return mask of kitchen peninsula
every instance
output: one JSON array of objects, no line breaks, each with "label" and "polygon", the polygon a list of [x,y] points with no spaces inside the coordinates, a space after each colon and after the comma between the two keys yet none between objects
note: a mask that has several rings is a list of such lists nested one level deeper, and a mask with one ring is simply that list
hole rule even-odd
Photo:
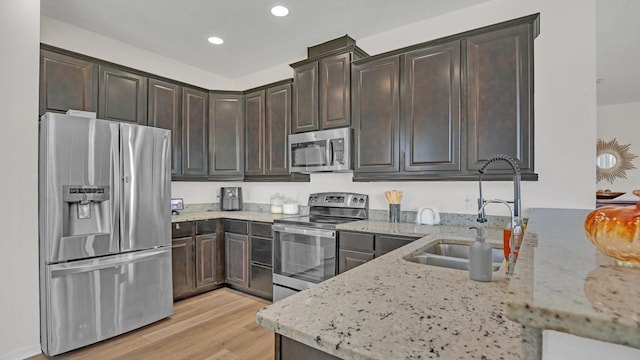
[{"label": "kitchen peninsula", "polygon": [[[422,229],[428,235],[397,250],[263,309],[257,315],[258,324],[273,330],[283,338],[343,359],[407,359],[423,357],[472,358],[540,359],[542,355],[542,330],[550,329],[640,349],[640,325],[640,305],[638,301],[637,270],[617,268],[612,260],[600,254],[587,240],[582,225],[587,210],[533,209],[514,276],[510,281],[504,277],[504,267],[495,273],[491,283],[469,281],[468,272],[407,262],[404,258],[423,249],[430,243],[442,238],[472,240],[475,232],[464,227],[438,226]],[[487,237],[494,246],[501,246],[501,232],[489,231]],[[367,230],[356,222],[346,225],[345,230]],[[520,323],[527,326],[524,333]],[[379,225],[374,231],[382,231]]]}]

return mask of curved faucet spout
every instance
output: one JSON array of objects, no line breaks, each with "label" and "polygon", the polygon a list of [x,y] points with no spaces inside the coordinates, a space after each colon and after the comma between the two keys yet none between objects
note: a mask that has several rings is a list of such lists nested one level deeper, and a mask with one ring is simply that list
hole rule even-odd
[{"label": "curved faucet spout", "polygon": [[521,197],[520,184],[521,176],[520,169],[516,161],[508,155],[503,154],[499,154],[493,156],[486,161],[479,170],[479,188],[478,211],[478,215],[477,222],[482,223],[487,222],[486,215],[484,209],[488,203],[502,203],[508,206],[511,212],[511,208],[507,202],[500,200],[491,200],[485,201],[483,197],[482,188],[482,176],[486,171],[487,167],[494,162],[499,161],[504,161],[508,163],[512,169],[513,173],[514,193],[513,203],[514,207],[511,213],[511,226],[513,227],[510,242],[511,251],[509,257],[509,266],[508,271],[511,276],[515,265],[514,244],[516,233],[521,237],[522,222],[521,215]]},{"label": "curved faucet spout", "polygon": [[[488,159],[479,170],[479,198],[478,205],[479,211],[482,204],[483,197],[482,188],[482,176],[486,171],[487,167],[491,164],[497,161],[504,161],[508,163],[512,169],[513,173],[514,193],[514,210],[513,208],[514,217],[519,218],[521,215],[521,193],[520,186],[521,174],[519,166],[513,158],[505,154],[497,154]],[[478,218],[478,222],[485,222],[486,218],[483,213]]]}]

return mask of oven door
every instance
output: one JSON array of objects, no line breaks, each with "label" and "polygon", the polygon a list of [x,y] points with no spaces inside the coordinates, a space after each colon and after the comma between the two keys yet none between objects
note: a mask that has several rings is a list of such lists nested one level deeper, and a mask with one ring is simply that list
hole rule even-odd
[{"label": "oven door", "polygon": [[273,262],[274,283],[286,286],[295,290],[302,290],[336,275],[336,231],[316,228],[281,224],[273,224],[274,237]]}]

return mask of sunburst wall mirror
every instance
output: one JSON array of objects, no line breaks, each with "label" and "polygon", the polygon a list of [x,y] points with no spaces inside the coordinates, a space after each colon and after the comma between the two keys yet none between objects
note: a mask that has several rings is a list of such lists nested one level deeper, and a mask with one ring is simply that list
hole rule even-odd
[{"label": "sunburst wall mirror", "polygon": [[602,139],[598,139],[597,144],[596,167],[597,181],[607,180],[612,184],[616,178],[621,178],[626,179],[626,171],[637,168],[632,164],[632,160],[639,157],[629,152],[630,144],[624,145],[619,144],[616,138],[609,141],[606,141]]}]

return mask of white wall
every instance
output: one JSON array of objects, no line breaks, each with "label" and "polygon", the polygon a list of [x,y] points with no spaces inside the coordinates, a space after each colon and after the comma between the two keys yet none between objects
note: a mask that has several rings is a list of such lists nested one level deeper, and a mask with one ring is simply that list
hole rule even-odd
[{"label": "white wall", "polygon": [[[359,46],[372,55],[534,13],[541,12],[541,33],[535,41],[535,167],[540,176],[538,182],[522,182],[523,213],[528,214],[528,209],[534,207],[587,208],[595,206],[594,193],[596,189],[594,168],[596,129],[595,47],[595,2],[578,0],[562,1],[493,0],[476,6],[399,28],[363,39],[356,39]],[[243,183],[245,201],[267,203],[272,194],[279,192],[295,196],[304,203],[308,193],[329,190],[341,190],[362,192],[371,195],[371,208],[386,209],[387,204],[383,194],[384,190],[395,189],[404,191],[403,210],[414,210],[423,205],[437,206],[443,212],[472,213],[478,193],[477,182],[414,182],[352,183],[348,174],[314,174],[308,184],[282,184]],[[222,183],[173,183],[174,196],[185,198],[185,202],[211,202]],[[512,198],[512,185],[508,182],[487,182],[485,186],[487,197],[507,199]],[[488,213],[506,215],[500,207],[493,207]],[[261,80],[266,80],[263,74],[258,74]],[[242,82],[251,83],[246,77]]]},{"label": "white wall", "polygon": [[602,106],[597,107],[597,137],[607,141],[615,139],[622,145],[630,144],[629,153],[639,156],[632,160],[632,164],[637,168],[627,171],[627,179],[616,179],[612,182],[604,180],[597,183],[597,189],[609,189],[626,193],[615,200],[638,200],[638,198],[631,193],[635,189],[640,189],[640,141],[637,135],[640,134],[640,121],[638,121],[640,112],[640,102]]},{"label": "white wall", "polygon": [[148,51],[122,43],[118,41],[42,15],[41,20],[41,42],[43,43],[136,69],[208,89],[214,89],[235,90],[233,80],[206,71]]},{"label": "white wall", "polygon": [[2,0],[0,4],[0,38],[0,78],[2,82],[0,89],[0,107],[2,111],[0,138],[0,167],[2,171],[0,178],[0,197],[4,210],[0,220],[0,242],[2,246],[0,253],[0,286],[2,290],[0,297],[0,358],[21,358],[39,352],[38,227],[37,161],[38,117],[38,77],[40,0]]}]

